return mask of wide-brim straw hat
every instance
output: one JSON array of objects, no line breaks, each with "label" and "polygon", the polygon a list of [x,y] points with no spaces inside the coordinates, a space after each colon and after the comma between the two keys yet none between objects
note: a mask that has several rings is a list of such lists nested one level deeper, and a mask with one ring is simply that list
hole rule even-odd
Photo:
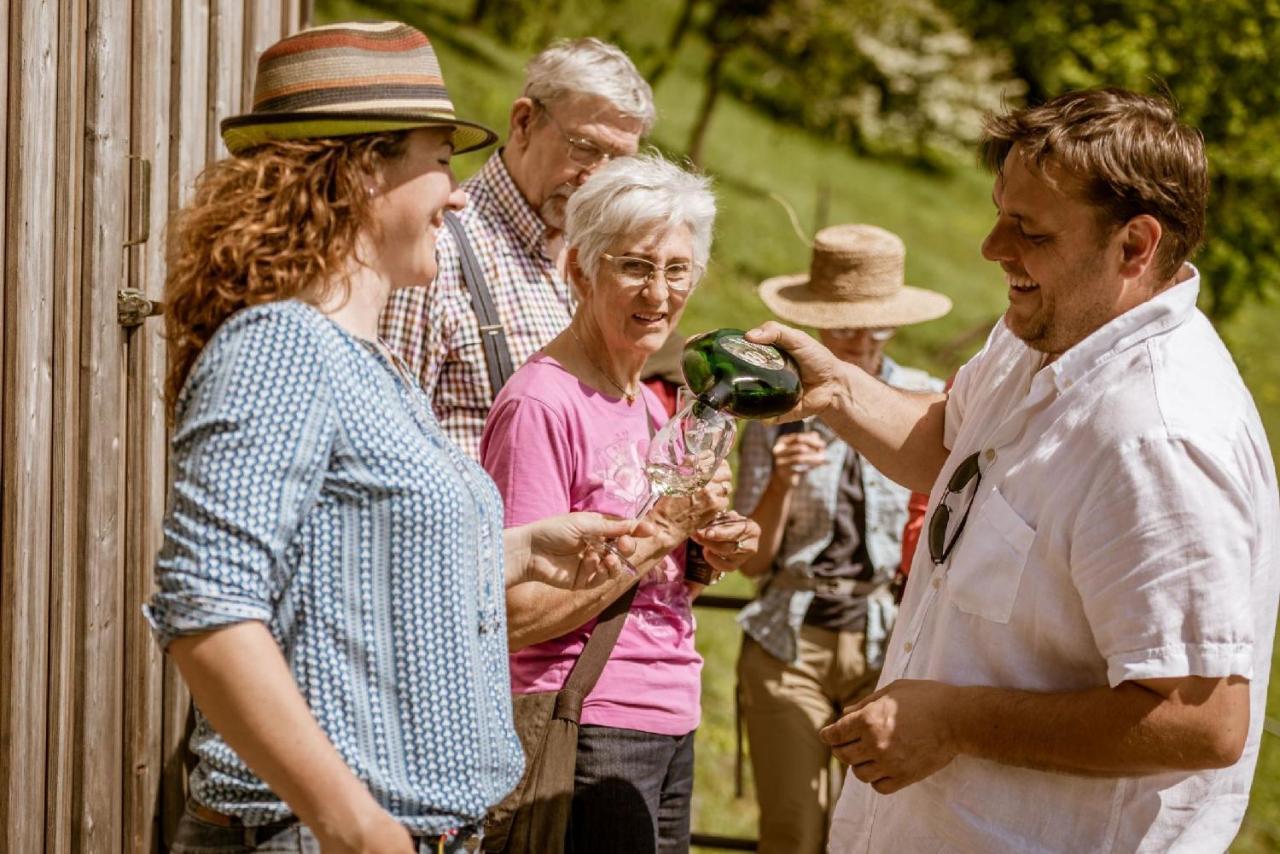
[{"label": "wide-brim straw hat", "polygon": [[277,42],[262,53],[258,60],[252,112],[224,119],[220,129],[227,148],[235,155],[269,141],[335,137],[445,125],[454,126],[453,143],[456,154],[493,144],[498,135],[480,124],[457,119],[434,51],[426,35],[413,27],[399,22],[347,22],[307,29]]},{"label": "wide-brim straw hat", "polygon": [[821,329],[897,327],[936,319],[951,311],[952,301],[943,294],[904,284],[905,247],[898,235],[873,225],[847,224],[824,228],[815,235],[810,272],[773,277],[761,283],[759,289],[760,298],[774,314],[786,321]]}]

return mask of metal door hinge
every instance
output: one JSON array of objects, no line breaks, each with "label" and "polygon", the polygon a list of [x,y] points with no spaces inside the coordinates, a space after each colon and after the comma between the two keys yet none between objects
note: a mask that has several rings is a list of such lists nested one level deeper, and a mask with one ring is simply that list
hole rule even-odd
[{"label": "metal door hinge", "polygon": [[[139,155],[127,155],[130,162],[131,198],[136,207],[137,216],[134,236],[122,244],[125,248],[144,244],[149,240],[152,182],[152,172],[150,160]],[[136,170],[132,168],[135,160],[140,168]]]},{"label": "metal door hinge", "polygon": [[119,324],[126,327],[134,327],[140,325],[149,317],[159,315],[163,313],[164,308],[162,303],[148,299],[144,293],[139,290],[126,288],[117,292],[117,319]]}]

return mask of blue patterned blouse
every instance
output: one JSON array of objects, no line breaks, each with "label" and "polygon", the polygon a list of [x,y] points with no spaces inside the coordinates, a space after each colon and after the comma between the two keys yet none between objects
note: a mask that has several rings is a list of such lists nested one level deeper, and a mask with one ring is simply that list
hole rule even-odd
[{"label": "blue patterned blouse", "polygon": [[[172,491],[157,568],[158,590],[146,611],[162,647],[177,637],[249,620],[264,622],[281,648],[304,699],[344,759],[384,807],[414,832],[433,834],[475,822],[519,781],[524,759],[513,726],[507,658],[500,495],[484,471],[444,438],[427,401],[373,346],[351,335],[308,304],[288,300],[245,309],[227,319],[200,355],[182,391],[172,443]],[[196,801],[255,826],[288,817],[290,812],[199,716],[191,747],[199,758],[190,787]]]}]

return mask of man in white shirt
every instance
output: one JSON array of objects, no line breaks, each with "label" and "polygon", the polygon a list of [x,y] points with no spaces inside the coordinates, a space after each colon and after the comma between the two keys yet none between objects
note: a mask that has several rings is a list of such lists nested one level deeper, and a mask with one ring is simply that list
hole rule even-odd
[{"label": "man in white shirt", "polygon": [[1241,824],[1259,746],[1277,607],[1280,515],[1274,466],[1256,409],[1226,349],[1195,304],[1200,275],[1185,261],[1202,239],[1207,180],[1202,140],[1165,101],[1118,90],[1089,90],[988,120],[983,150],[995,176],[996,219],[982,252],[1006,272],[1009,306],[981,352],[960,370],[950,394],[901,392],[836,359],[809,336],[771,323],[750,335],[789,348],[802,366],[806,395],[796,414],[818,413],[882,471],[915,490],[932,490],[925,543],[918,549],[878,690],[822,733],[851,772],[832,823],[832,851],[1222,851]]}]

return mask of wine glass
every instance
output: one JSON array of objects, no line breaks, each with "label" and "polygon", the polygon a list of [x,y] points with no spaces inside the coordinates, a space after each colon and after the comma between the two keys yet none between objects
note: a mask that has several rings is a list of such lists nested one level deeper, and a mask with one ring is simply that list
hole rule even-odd
[{"label": "wine glass", "polygon": [[639,518],[647,514],[661,497],[668,495],[689,495],[704,487],[713,477],[732,449],[736,435],[735,419],[698,401],[686,387],[680,387],[677,400],[678,412],[653,436],[646,455],[645,474],[649,484],[649,494],[644,504],[634,515]]},{"label": "wine glass", "polygon": [[[660,498],[671,495],[691,495],[707,485],[733,448],[736,432],[735,419],[698,401],[686,387],[680,387],[677,400],[678,412],[652,437],[646,456],[644,472],[648,488],[641,504],[631,517],[639,519],[650,512]],[[636,568],[617,551],[613,541],[604,541],[598,545],[612,552],[634,573]]]}]

